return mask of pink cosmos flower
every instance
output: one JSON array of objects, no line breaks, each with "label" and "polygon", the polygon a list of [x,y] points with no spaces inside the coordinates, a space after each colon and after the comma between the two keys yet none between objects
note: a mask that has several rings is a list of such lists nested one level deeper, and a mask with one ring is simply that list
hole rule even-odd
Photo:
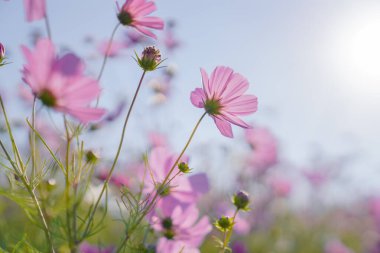
[{"label": "pink cosmos flower", "polygon": [[251,127],[237,116],[242,115],[247,115],[257,111],[257,97],[253,95],[243,95],[250,85],[244,77],[239,74],[234,72],[230,67],[218,66],[212,73],[209,79],[205,70],[201,69],[203,88],[196,88],[191,94],[191,101],[193,105],[199,108],[204,108],[207,113],[214,119],[215,123],[222,135],[232,138],[233,134],[231,124],[233,124],[245,128],[249,128]]},{"label": "pink cosmos flower", "polygon": [[[171,181],[170,188],[162,194],[162,197],[173,198],[182,203],[194,203],[203,194],[208,191],[208,181],[205,174],[201,173],[188,177],[185,175],[178,175]],[[166,147],[159,147],[152,149],[148,159],[150,169],[145,173],[144,186],[145,186],[144,193],[149,194],[156,190],[169,172],[177,158],[177,154],[173,154]],[[183,158],[181,162],[187,162],[188,158]]]},{"label": "pink cosmos flower", "polygon": [[54,46],[50,40],[46,39],[42,39],[37,42],[34,52],[23,46],[22,49],[27,62],[24,66],[23,73],[23,80],[31,88],[33,95],[39,99],[46,106],[75,117],[83,123],[86,123],[100,119],[106,111],[103,109],[89,107],[91,102],[99,96],[100,92],[100,88],[98,82],[94,79],[83,75],[84,69],[84,65],[80,59],[73,54],[67,54],[62,57],[56,57]]},{"label": "pink cosmos flower", "polygon": [[156,215],[152,217],[152,226],[155,231],[159,232],[163,235],[158,241],[156,249],[158,253],[176,253],[180,252],[187,253],[198,253],[200,252],[198,248],[201,244],[205,237],[212,229],[212,227],[207,216],[204,216],[199,219],[199,211],[195,205],[191,205],[185,208],[179,205],[173,208],[169,205],[166,205],[165,202],[161,202],[156,208]]},{"label": "pink cosmos flower", "polygon": [[278,158],[277,149],[277,141],[269,130],[265,128],[255,127],[247,130],[245,134],[247,142],[248,142],[252,149],[252,153],[249,158],[248,163],[258,172],[264,172],[270,167],[277,163]]},{"label": "pink cosmos flower", "polygon": [[163,20],[157,17],[148,17],[149,14],[156,10],[155,2],[144,0],[127,0],[121,7],[117,4],[118,12],[119,10],[118,17],[120,23],[127,26],[131,26],[137,29],[139,32],[155,39],[157,39],[156,35],[151,32],[148,28],[162,30],[164,26]]},{"label": "pink cosmos flower", "polygon": [[42,19],[45,17],[46,13],[46,4],[45,0],[24,0],[24,5],[26,14],[26,18],[28,22],[30,22]]}]

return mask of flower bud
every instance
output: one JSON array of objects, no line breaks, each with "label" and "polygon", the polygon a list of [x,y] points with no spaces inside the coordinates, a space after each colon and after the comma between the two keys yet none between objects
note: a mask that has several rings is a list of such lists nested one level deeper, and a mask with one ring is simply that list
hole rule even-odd
[{"label": "flower bud", "polygon": [[183,162],[182,162],[178,164],[178,169],[183,173],[189,173],[191,170],[188,165],[187,163]]},{"label": "flower bud", "polygon": [[238,191],[233,197],[232,203],[233,201],[233,203],[239,211],[241,208],[241,210],[248,211],[249,209],[249,199],[248,194],[242,191]]},{"label": "flower bud", "polygon": [[216,228],[223,232],[230,231],[233,227],[234,223],[232,218],[225,216],[223,216],[217,220],[214,224]]},{"label": "flower bud", "polygon": [[153,46],[148,46],[150,47],[146,47],[143,51],[141,57],[139,57],[136,55],[139,66],[145,71],[152,71],[156,69],[162,62],[161,60],[161,56],[160,51]]},{"label": "flower bud", "polygon": [[94,152],[95,151],[90,150],[86,152],[85,155],[86,161],[89,163],[96,163],[98,161],[99,157],[99,155]]},{"label": "flower bud", "polygon": [[0,64],[5,57],[5,48],[1,42],[0,45]]}]

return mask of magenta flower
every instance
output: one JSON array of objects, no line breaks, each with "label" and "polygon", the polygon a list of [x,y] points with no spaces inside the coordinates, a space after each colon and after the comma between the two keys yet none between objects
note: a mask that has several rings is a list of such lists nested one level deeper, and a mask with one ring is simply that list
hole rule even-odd
[{"label": "magenta flower", "polygon": [[94,79],[83,75],[84,70],[84,66],[81,60],[73,54],[67,54],[62,57],[56,57],[54,46],[50,40],[46,39],[42,39],[37,42],[34,52],[23,46],[22,49],[27,62],[24,66],[23,73],[23,79],[25,83],[29,85],[32,91],[33,95],[37,98],[46,106],[75,117],[83,123],[86,123],[100,119],[106,111],[104,109],[94,108],[90,108],[90,103],[100,95],[100,88],[98,82]]},{"label": "magenta flower", "polygon": [[46,4],[45,0],[24,0],[24,5],[26,14],[26,18],[28,22],[30,22],[42,19],[45,17],[46,13]]},{"label": "magenta flower", "polygon": [[201,69],[203,88],[196,88],[191,94],[191,101],[193,105],[199,108],[204,108],[209,115],[214,119],[215,123],[222,135],[229,137],[233,137],[233,134],[231,124],[233,124],[245,128],[249,128],[251,127],[237,116],[242,115],[247,115],[257,111],[257,97],[253,95],[243,95],[250,85],[244,77],[239,74],[234,72],[230,67],[218,66],[212,73],[209,79],[205,70]]},{"label": "magenta flower", "polygon": [[137,29],[139,32],[155,39],[157,39],[156,35],[151,32],[148,28],[162,30],[164,26],[163,20],[157,17],[148,17],[149,14],[156,10],[155,3],[151,1],[141,0],[126,0],[121,9],[117,2],[118,12],[119,10],[118,17],[120,23],[127,26],[131,26]]},{"label": "magenta flower", "polygon": [[178,205],[172,208],[171,204],[167,206],[165,202],[161,202],[156,209],[156,215],[152,217],[152,226],[154,230],[162,234],[162,237],[158,240],[157,249],[157,253],[176,253],[180,252],[187,253],[196,253],[200,252],[198,248],[201,244],[206,236],[212,229],[212,227],[207,216],[204,216],[199,219],[199,211],[195,205],[191,205],[186,208]]},{"label": "magenta flower", "polygon": [[[171,182],[170,187],[161,193],[161,197],[172,198],[182,203],[194,203],[203,194],[208,191],[208,181],[206,175],[202,173],[203,174],[196,174],[189,177],[185,175],[177,175]],[[153,148],[148,158],[149,164],[149,170],[145,173],[144,186],[144,193],[149,194],[158,189],[173,165],[178,155],[171,153],[167,148],[160,146],[162,147]],[[188,158],[185,158],[180,161],[187,162]]]}]

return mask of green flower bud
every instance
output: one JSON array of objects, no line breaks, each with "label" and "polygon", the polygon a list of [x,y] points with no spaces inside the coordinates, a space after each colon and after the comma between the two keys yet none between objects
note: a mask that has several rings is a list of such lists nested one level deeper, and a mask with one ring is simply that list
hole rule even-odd
[{"label": "green flower bud", "polygon": [[136,55],[139,66],[145,71],[153,71],[162,63],[160,51],[153,46],[148,46],[150,47],[146,47],[143,51],[141,57],[138,57],[136,53]]},{"label": "green flower bud", "polygon": [[178,168],[181,172],[185,173],[189,173],[191,170],[188,165],[187,163],[182,162],[178,164]]},{"label": "green flower bud", "polygon": [[238,191],[233,197],[232,201],[234,205],[235,205],[238,210],[242,210],[247,211],[249,210],[249,199],[248,194],[242,191]]},{"label": "green flower bud", "polygon": [[232,218],[225,216],[223,216],[217,220],[214,224],[216,228],[223,232],[226,232],[232,230],[234,223]]},{"label": "green flower bud", "polygon": [[96,163],[99,159],[99,155],[94,152],[95,151],[90,150],[85,153],[86,161],[89,163]]}]

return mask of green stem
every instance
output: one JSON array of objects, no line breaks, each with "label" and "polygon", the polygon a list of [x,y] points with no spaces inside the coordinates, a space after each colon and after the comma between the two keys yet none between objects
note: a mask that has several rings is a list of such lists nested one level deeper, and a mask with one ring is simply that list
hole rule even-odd
[{"label": "green stem", "polygon": [[[226,233],[225,233],[223,245],[222,252],[225,252],[228,247],[228,245],[230,241],[231,235],[232,237],[233,227]],[[240,209],[236,209],[232,218],[232,224],[234,224],[236,216],[239,210]]]},{"label": "green stem", "polygon": [[[160,195],[159,191],[156,191],[154,196],[150,202],[147,208],[143,211],[141,215],[130,229],[129,228],[128,234],[119,246],[117,250],[116,251],[117,253],[121,251],[125,246],[125,245],[135,230],[146,216],[154,207],[157,199]],[[169,171],[165,178],[161,184],[163,187],[167,182],[168,184],[171,175],[174,170],[190,144],[201,122],[207,113],[205,112],[200,118],[193,129],[191,134],[189,138],[184,147]]]},{"label": "green stem", "polygon": [[52,39],[50,24],[49,19],[46,13],[44,18],[45,22],[45,25],[47,33],[49,40],[53,40]]},{"label": "green stem", "polygon": [[100,81],[101,77],[102,77],[105,66],[107,62],[109,52],[111,48],[114,36],[115,35],[118,28],[121,24],[122,23],[118,23],[113,30],[110,38],[108,42],[107,48],[105,54],[101,67],[100,71],[97,78],[97,81]]},{"label": "green stem", "polygon": [[36,174],[36,157],[35,142],[36,138],[34,130],[35,128],[35,116],[36,112],[35,111],[36,101],[36,97],[34,97],[32,108],[32,125],[33,129],[31,129],[30,137],[31,139],[31,143],[32,161],[32,178],[34,178]]},{"label": "green stem", "polygon": [[70,150],[71,140],[70,133],[68,127],[68,123],[65,116],[64,117],[64,123],[66,135],[66,144],[65,167],[65,191],[66,211],[66,220],[68,232],[68,241],[70,246],[70,250],[73,246],[72,237],[71,225],[70,208],[69,209],[70,203],[70,178],[69,174],[70,168]]},{"label": "green stem", "polygon": [[97,209],[101,199],[107,187],[117,163],[122,147],[125,135],[127,125],[133,108],[144,78],[146,73],[146,71],[144,71],[141,77],[133,98],[123,125],[121,136],[119,144],[113,163],[105,181],[99,196],[92,210],[87,224],[82,236],[81,240],[83,240],[85,237],[94,218],[95,213]]},{"label": "green stem", "polygon": [[41,221],[43,225],[43,229],[47,240],[48,241],[48,245],[51,250],[51,252],[55,253],[54,247],[52,242],[52,238],[45,218],[42,210],[37,197],[34,191],[30,185],[28,181],[28,179],[24,173],[21,172],[24,170],[19,170],[17,166],[12,160],[4,145],[0,139],[0,145],[8,160],[15,171],[16,174],[18,175],[22,182],[25,187],[32,198],[33,202],[37,209],[37,212]]}]

